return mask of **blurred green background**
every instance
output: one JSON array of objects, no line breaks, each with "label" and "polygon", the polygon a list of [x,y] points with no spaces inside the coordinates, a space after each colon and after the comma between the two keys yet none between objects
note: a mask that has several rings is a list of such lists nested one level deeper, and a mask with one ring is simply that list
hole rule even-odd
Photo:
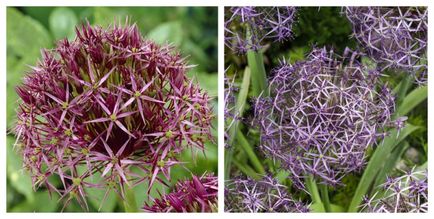
[{"label": "blurred green background", "polygon": [[[40,56],[40,48],[53,48],[58,40],[65,38],[74,39],[75,35],[74,27],[87,20],[94,25],[106,26],[115,21],[124,21],[127,16],[132,23],[136,23],[143,35],[159,43],[171,42],[181,51],[182,55],[189,57],[189,64],[198,65],[188,73],[191,77],[195,77],[203,89],[207,90],[211,97],[214,97],[211,104],[216,115],[217,113],[217,7],[67,7],[21,7],[17,8],[9,7],[7,11],[7,125],[8,129],[7,138],[7,212],[47,212],[60,211],[64,204],[57,201],[59,197],[55,193],[51,199],[48,193],[43,187],[33,192],[29,175],[22,170],[22,160],[13,149],[15,138],[13,129],[15,120],[18,96],[15,91],[15,86],[21,83],[22,77],[31,67],[35,65]],[[186,179],[191,177],[191,172],[199,175],[212,172],[217,174],[217,144],[209,141],[206,145],[206,156],[199,151],[194,159],[189,151],[181,155],[180,160],[186,162],[185,168],[176,167],[171,170],[172,185],[179,179]],[[122,202],[115,194],[111,194],[100,211],[123,211]],[[104,194],[104,190],[90,190],[88,194],[96,198],[89,198],[88,202],[91,211],[96,211],[99,207],[99,200]],[[146,196],[146,187],[142,185],[135,188],[138,209],[142,207],[144,201],[148,200]],[[150,194],[158,198],[158,191],[162,192],[169,191],[166,187],[156,185]],[[76,202],[73,202],[63,211],[83,211]],[[217,138],[217,115],[213,121],[213,135]]]}]

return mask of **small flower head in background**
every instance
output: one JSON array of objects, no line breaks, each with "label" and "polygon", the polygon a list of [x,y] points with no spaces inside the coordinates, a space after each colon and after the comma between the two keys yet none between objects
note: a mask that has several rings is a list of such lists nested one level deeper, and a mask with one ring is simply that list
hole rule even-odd
[{"label": "small flower head in background", "polygon": [[428,184],[427,171],[416,171],[414,167],[413,169],[407,172],[404,172],[404,175],[397,177],[388,177],[386,181],[382,186],[382,189],[370,198],[366,197],[364,198],[364,202],[361,210],[365,212],[387,213],[391,212],[396,213],[404,213],[409,212],[411,213],[428,212]]},{"label": "small flower head in background", "polygon": [[230,212],[249,212],[253,213],[262,212],[286,212],[301,213],[309,211],[309,207],[305,204],[299,201],[294,200],[287,191],[287,187],[278,183],[276,179],[266,176],[262,179],[257,181],[249,178],[235,178],[229,181],[225,187],[225,211]]},{"label": "small flower head in background", "polygon": [[261,143],[260,148],[266,156],[281,163],[282,167],[291,173],[291,178],[295,185],[304,190],[302,179],[308,175],[313,175],[320,183],[335,186],[340,183],[341,178],[349,173],[361,170],[365,164],[365,150],[387,135],[385,129],[392,125],[391,116],[395,109],[394,98],[386,85],[382,85],[379,78],[380,73],[357,62],[358,53],[346,50],[343,57],[339,57],[331,51],[324,49],[314,49],[305,61],[298,62],[293,65],[283,63],[271,73],[275,76],[269,81],[270,97],[258,98],[255,105],[255,124],[259,127],[261,134]]},{"label": "small flower head in background", "polygon": [[427,47],[428,25],[428,12],[426,7],[346,7],[345,12],[353,27],[353,35],[359,41],[370,57],[380,64],[383,69],[388,68],[395,68],[404,70],[414,74],[418,83],[422,84],[426,84],[427,76]]},{"label": "small flower head in background", "polygon": [[[161,181],[160,172],[169,180],[171,167],[178,164],[176,156],[189,146],[203,149],[205,141],[211,138],[210,131],[211,110],[208,106],[209,99],[206,93],[186,77],[186,72],[190,67],[176,50],[170,45],[160,46],[150,41],[143,39],[136,25],[114,25],[106,29],[91,26],[88,24],[76,29],[77,36],[74,41],[61,40],[55,49],[43,51],[41,60],[24,79],[23,84],[16,89],[22,101],[19,106],[16,130],[19,146],[24,158],[24,168],[30,172],[35,188],[45,185],[51,191],[56,191],[68,202],[75,196],[83,208],[87,208],[85,187],[94,187],[109,190],[114,189],[123,197],[125,183],[131,186],[141,183],[147,183],[150,189],[155,181]],[[63,188],[58,190],[52,183],[53,177],[60,179]],[[90,181],[96,173],[102,177],[96,185]],[[133,166],[142,172],[132,171]]]},{"label": "small flower head in background", "polygon": [[164,195],[159,199],[154,199],[151,205],[145,203],[144,210],[147,212],[217,212],[218,178],[212,174],[210,175],[203,175],[201,178],[193,175],[192,180],[181,181],[177,182],[174,189],[171,193]]},{"label": "small flower head in background", "polygon": [[294,22],[296,14],[296,7],[250,7],[231,7],[226,14],[225,25],[225,44],[234,51],[240,54],[244,54],[249,50],[258,51],[263,45],[264,40],[269,39],[281,42],[290,39],[293,35],[292,30],[292,26]]}]

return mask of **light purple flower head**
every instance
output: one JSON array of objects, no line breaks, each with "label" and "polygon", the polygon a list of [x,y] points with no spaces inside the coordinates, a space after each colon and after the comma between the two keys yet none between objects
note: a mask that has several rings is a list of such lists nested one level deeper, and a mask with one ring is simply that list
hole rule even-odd
[{"label": "light purple flower head", "polygon": [[293,35],[292,30],[292,26],[294,22],[296,13],[296,7],[248,7],[233,7],[229,8],[225,15],[225,44],[230,48],[239,54],[243,54],[250,50],[258,51],[263,45],[263,41],[269,39],[281,42],[290,39]]},{"label": "light purple flower head", "polygon": [[[155,182],[163,180],[161,174],[169,180],[171,167],[180,163],[175,156],[190,147],[204,148],[204,142],[211,138],[210,131],[211,111],[208,105],[209,96],[186,76],[186,72],[190,67],[176,50],[171,46],[160,46],[148,40],[143,39],[136,25],[114,25],[105,30],[88,24],[76,29],[77,36],[74,41],[61,40],[55,49],[43,51],[41,60],[24,79],[23,84],[16,89],[22,101],[19,106],[16,130],[19,147],[24,159],[24,168],[29,171],[35,188],[45,185],[49,190],[58,192],[67,203],[73,198],[77,198],[82,207],[87,209],[85,187],[92,187],[110,190],[114,189],[123,197],[126,183],[131,186],[146,182],[150,189]],[[101,179],[96,185],[89,181],[95,175],[100,175]],[[56,178],[61,180],[62,188],[58,189],[52,184]],[[138,171],[132,172],[133,166]]]},{"label": "light purple flower head", "polygon": [[261,137],[260,150],[268,157],[278,163],[292,174],[290,177],[296,186],[303,189],[302,179],[308,175],[312,175],[321,183],[335,186],[340,183],[341,178],[347,174],[362,169],[365,164],[365,153],[367,148],[374,145],[386,135],[386,128],[392,125],[391,116],[395,109],[394,98],[387,86],[382,84],[379,78],[380,72],[369,68],[357,62],[358,53],[346,50],[344,57],[339,57],[324,48],[312,50],[306,61],[301,61],[291,65],[284,62],[272,72],[273,76],[269,82],[270,97],[258,98],[255,105],[255,123],[259,126]]},{"label": "light purple flower head", "polygon": [[249,212],[253,213],[264,212],[283,212],[304,213],[309,211],[309,206],[302,202],[294,200],[287,191],[287,187],[277,182],[277,180],[269,176],[265,176],[260,180],[239,177],[229,181],[225,187],[225,212]]},{"label": "light purple flower head", "polygon": [[361,207],[361,211],[367,212],[384,213],[423,213],[428,212],[428,183],[427,170],[417,171],[414,168],[406,172],[402,176],[396,177],[388,177],[386,181],[382,186],[382,189],[370,198],[368,197],[364,197],[364,202]]},{"label": "light purple flower head", "polygon": [[401,69],[414,75],[419,84],[426,84],[427,80],[427,57],[428,23],[428,11],[426,7],[346,7],[345,12],[347,17],[353,25],[353,36],[357,39],[368,54],[372,58],[384,69],[387,68]]},{"label": "light purple flower head", "polygon": [[181,181],[177,182],[174,189],[171,193],[163,195],[160,199],[154,199],[151,205],[145,203],[144,210],[147,212],[217,212],[218,178],[211,174],[198,177],[193,175],[192,180]]}]

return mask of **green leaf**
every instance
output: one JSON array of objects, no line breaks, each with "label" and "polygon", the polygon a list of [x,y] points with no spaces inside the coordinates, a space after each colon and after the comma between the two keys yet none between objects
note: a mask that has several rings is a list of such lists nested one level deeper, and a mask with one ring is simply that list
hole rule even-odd
[{"label": "green leaf", "polygon": [[35,199],[33,200],[27,200],[18,204],[15,206],[9,211],[14,212],[53,212],[57,210],[58,204],[57,199],[58,201],[59,197],[56,193],[52,193],[52,197],[49,196],[48,192],[36,192],[35,195]]},{"label": "green leaf", "polygon": [[[324,206],[320,203],[314,203],[310,205],[310,211],[318,213],[325,212]],[[331,213],[332,212],[343,212],[346,210],[341,206],[333,204],[330,204]]]},{"label": "green leaf", "polygon": [[104,7],[96,7],[95,6],[93,16],[94,14],[94,23],[103,27],[107,27],[109,25],[115,20],[123,21],[124,20],[123,17],[116,16],[116,15],[110,8]]},{"label": "green leaf", "polygon": [[[133,190],[128,186],[126,186],[125,193],[124,206],[125,212],[138,212],[140,208],[140,206],[141,205],[138,205],[136,201],[135,194],[134,190]],[[139,206],[139,207],[138,209],[137,206]]]},{"label": "green leaf", "polygon": [[145,202],[149,204],[153,202],[152,201],[151,197],[154,198],[160,198],[160,194],[165,194],[169,188],[165,187],[162,183],[155,183],[152,188],[149,194],[147,193],[148,187],[149,186],[145,184],[147,183],[141,183],[133,188],[134,193],[136,199],[137,209],[141,209],[143,206]]},{"label": "green leaf", "polygon": [[168,43],[172,43],[177,46],[180,45],[183,40],[183,28],[180,22],[176,21],[171,21],[173,22],[169,22],[161,24],[149,32],[148,37],[149,38],[153,40],[157,43],[162,44],[168,42]]},{"label": "green leaf", "polygon": [[264,96],[268,96],[267,81],[263,57],[263,55],[261,52],[257,52],[249,50],[247,53],[247,56],[248,64],[251,69],[252,77],[251,76],[252,82],[252,92],[253,96],[257,97],[260,95]]},{"label": "green leaf", "polygon": [[15,86],[20,83],[25,72],[29,70],[29,65],[35,65],[37,60],[40,55],[40,49],[45,48],[49,48],[51,45],[51,37],[44,27],[38,22],[27,16],[25,16],[15,8],[7,8],[7,95],[7,125],[10,129],[15,120],[18,96],[15,91]]},{"label": "green leaf", "polygon": [[29,202],[33,202],[35,198],[34,196],[34,192],[32,188],[32,182],[30,177],[22,168],[22,158],[18,155],[16,151],[13,150],[13,146],[15,142],[15,138],[8,136],[7,137],[7,174],[9,181],[10,179],[11,186],[15,188],[18,192],[24,195]]},{"label": "green leaf", "polygon": [[366,66],[369,70],[376,69],[377,65],[375,61],[372,59],[366,56],[363,56],[361,59],[363,66]]},{"label": "green leaf", "polygon": [[55,39],[61,39],[66,37],[70,40],[74,39],[75,35],[75,31],[74,30],[76,25],[78,21],[76,16],[74,12],[70,9],[69,8],[59,7],[61,8],[56,8],[50,15],[49,19],[49,23],[50,29]]},{"label": "green leaf", "polygon": [[395,147],[390,155],[391,156],[388,156],[384,166],[380,171],[377,177],[375,182],[374,187],[380,186],[383,182],[387,174],[395,168],[396,164],[401,158],[403,154],[409,147],[409,143],[405,141]]},{"label": "green leaf", "polygon": [[[113,212],[116,206],[117,202],[117,195],[113,190],[108,193],[106,198],[104,202],[103,202],[106,191],[105,189],[88,187],[84,189],[88,192],[89,196],[88,200],[90,204],[91,205],[97,210],[101,212]],[[93,176],[88,178],[89,182],[93,184],[98,184],[102,178],[101,177],[101,173],[97,172],[93,175]]]},{"label": "green leaf", "polygon": [[45,48],[49,48],[51,45],[51,38],[49,34],[45,28],[41,24],[35,20],[27,16],[25,16],[15,8],[7,7],[7,39],[8,55],[11,51],[15,54],[21,57],[29,57],[33,58],[28,60],[34,64],[38,57],[39,57],[40,49]]},{"label": "green leaf", "polygon": [[[247,98],[249,90],[249,88],[251,80],[251,73],[250,69],[246,66],[243,76],[243,80],[241,86],[240,85],[240,90],[238,94],[236,102],[235,107],[236,112],[234,112],[237,116],[241,118],[243,115],[245,107],[247,103]],[[235,138],[238,127],[238,125],[239,121],[237,119],[233,124],[230,130],[230,140],[229,144],[230,146],[235,139]]]},{"label": "green leaf", "polygon": [[[250,84],[250,68],[246,67],[243,75],[243,79],[237,98],[235,106],[235,108],[237,116],[242,117],[246,103],[247,98]],[[230,149],[225,151],[225,180],[228,180],[230,172],[232,159],[233,159],[233,149]],[[230,139],[228,143],[230,146],[234,142],[238,128],[238,120],[235,120],[229,130]]]},{"label": "green leaf", "polygon": [[212,97],[217,97],[218,95],[218,74],[214,73],[211,74],[203,72],[195,72],[191,71],[186,74],[190,77],[189,78],[195,79],[199,82],[200,88],[201,88],[207,91],[209,96]]},{"label": "green leaf", "polygon": [[314,178],[311,174],[310,177],[309,175],[305,180],[306,188],[308,191],[314,204],[321,205],[316,208],[317,212],[325,212],[325,207],[321,199],[321,197],[319,193],[318,187]]},{"label": "green leaf", "polygon": [[277,179],[279,183],[284,183],[284,182],[288,177],[290,174],[290,172],[285,170],[281,170],[276,174],[275,179]]},{"label": "green leaf", "polygon": [[56,8],[54,7],[47,7],[33,6],[31,7],[23,7],[21,8],[25,14],[31,17],[41,23],[44,27],[48,28],[49,24],[49,17],[46,15],[48,15]]},{"label": "green leaf", "polygon": [[305,55],[307,52],[307,48],[305,47],[298,47],[291,49],[286,55],[285,53],[285,57],[289,57],[289,62],[292,64],[296,63],[295,62],[304,60],[305,56]]},{"label": "green leaf", "polygon": [[181,179],[182,180],[186,178],[190,178],[192,173],[196,175],[201,175],[206,172],[209,173],[213,172],[213,173],[217,174],[217,168],[216,168],[218,161],[218,149],[217,145],[210,142],[205,142],[205,152],[198,148],[193,148],[190,150],[186,150],[181,153],[179,160],[185,164],[181,166],[175,166],[171,171],[171,177],[174,182]]},{"label": "green leaf", "polygon": [[362,197],[368,192],[376,177],[379,171],[384,167],[386,160],[385,158],[390,154],[394,147],[406,138],[410,134],[420,127],[413,126],[408,123],[400,132],[399,136],[397,138],[397,129],[392,130],[388,136],[384,139],[383,143],[378,146],[369,161],[364,171],[361,179],[356,190],[348,210],[350,212],[356,212],[362,200]]},{"label": "green leaf", "polygon": [[250,144],[246,138],[240,130],[238,128],[236,135],[237,142],[244,150],[248,156],[253,165],[256,169],[256,170],[259,174],[263,175],[265,174],[265,170],[260,161],[256,155],[255,152]]},{"label": "green leaf", "polygon": [[197,71],[205,71],[210,68],[209,67],[208,63],[213,64],[211,63],[216,63],[216,60],[210,59],[210,55],[209,55],[205,52],[205,48],[204,48],[199,45],[194,43],[189,39],[188,38],[182,43],[181,47],[183,56],[184,55],[190,55],[189,58],[189,63],[196,64],[198,64],[198,66],[194,68]]},{"label": "green leaf", "polygon": [[428,94],[427,90],[427,86],[422,86],[416,88],[406,96],[402,102],[402,104],[398,107],[397,114],[398,115],[403,116],[401,115],[405,115],[418,105],[426,99]]}]

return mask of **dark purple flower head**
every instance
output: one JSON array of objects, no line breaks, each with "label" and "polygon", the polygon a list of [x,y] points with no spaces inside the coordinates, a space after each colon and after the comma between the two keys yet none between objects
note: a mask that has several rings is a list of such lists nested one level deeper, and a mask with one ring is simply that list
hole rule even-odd
[{"label": "dark purple flower head", "polygon": [[345,13],[353,26],[353,35],[367,51],[368,55],[381,65],[383,69],[388,68],[398,68],[408,72],[414,74],[418,83],[425,84],[427,77],[427,44],[428,22],[428,12],[426,7],[346,7]]},{"label": "dark purple flower head", "polygon": [[385,136],[385,128],[392,125],[391,116],[395,109],[394,100],[390,90],[386,86],[381,84],[377,73],[363,65],[357,62],[357,53],[346,51],[344,57],[339,57],[324,48],[313,50],[306,60],[290,65],[285,63],[271,72],[274,76],[269,82],[270,97],[257,99],[255,106],[255,122],[261,133],[261,142],[260,149],[270,158],[281,163],[282,167],[290,172],[295,185],[303,188],[302,179],[308,175],[313,175],[321,183],[334,186],[340,183],[340,179],[347,174],[361,169],[365,163],[365,151],[369,146],[376,145],[377,140]]},{"label": "dark purple flower head", "polygon": [[155,199],[151,205],[145,203],[144,210],[147,212],[217,212],[218,178],[211,174],[209,175],[204,175],[201,177],[193,176],[192,180],[180,181],[176,184],[174,189],[171,193],[164,195],[159,199]]},{"label": "dark purple flower head", "polygon": [[[159,46],[152,42],[142,38],[136,25],[122,27],[117,25],[104,29],[87,24],[76,30],[77,36],[73,41],[61,40],[55,49],[43,52],[42,60],[24,79],[24,84],[16,88],[22,101],[19,106],[16,130],[24,160],[24,166],[31,174],[35,188],[43,185],[58,192],[69,201],[68,194],[75,197],[86,207],[84,187],[93,187],[115,189],[123,197],[125,184],[134,185],[143,182],[148,183],[150,189],[156,180],[160,181],[161,172],[168,179],[170,168],[179,163],[175,156],[188,147],[195,147],[203,149],[205,141],[211,138],[210,131],[211,110],[208,106],[208,95],[186,76],[186,72],[190,67],[172,46]],[[99,173],[102,177],[98,185],[90,184],[89,177]],[[61,181],[64,187],[58,191],[51,183],[57,176]],[[132,167],[137,167],[142,173],[132,172]]]},{"label": "dark purple flower head", "polygon": [[382,186],[382,189],[370,198],[364,196],[364,202],[361,210],[365,212],[387,213],[391,212],[396,213],[403,213],[410,212],[415,213],[424,212],[428,212],[428,185],[427,170],[420,171],[416,171],[414,167],[413,169],[407,172],[404,172],[404,175],[397,177],[388,177],[386,181]]},{"label": "dark purple flower head", "polygon": [[236,178],[228,182],[225,188],[225,211],[230,212],[250,212],[254,213],[261,212],[308,212],[309,208],[307,205],[299,201],[294,200],[287,191],[287,187],[277,182],[273,177],[266,176],[262,179],[257,181],[249,178]]},{"label": "dark purple flower head", "polygon": [[296,8],[294,7],[232,7],[226,12],[225,25],[225,44],[239,54],[243,54],[250,50],[258,51],[263,45],[263,41],[269,39],[281,42],[290,39],[292,36],[292,26],[295,20]]}]

